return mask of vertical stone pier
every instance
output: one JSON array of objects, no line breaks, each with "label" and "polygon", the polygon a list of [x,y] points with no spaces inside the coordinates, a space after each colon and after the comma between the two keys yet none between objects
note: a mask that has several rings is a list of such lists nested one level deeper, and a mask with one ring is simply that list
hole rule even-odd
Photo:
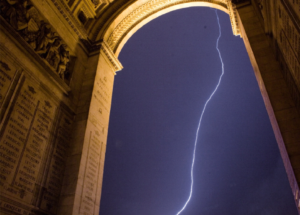
[{"label": "vertical stone pier", "polygon": [[234,34],[243,37],[272,124],[298,209],[300,215],[300,193],[299,189],[300,175],[300,23],[299,1],[287,0],[216,0],[212,1],[202,0],[115,0],[103,1],[79,0],[0,0],[0,214],[39,215],[98,215],[101,193],[108,127],[115,71],[121,70],[122,66],[116,57],[128,39],[143,25],[163,14],[178,9],[193,6],[209,6],[229,13]]},{"label": "vertical stone pier", "polygon": [[59,207],[59,214],[65,215],[68,214],[74,214],[95,215],[99,214],[100,202],[104,165],[108,127],[114,79],[115,72],[122,69],[121,65],[105,42],[102,42],[100,46],[100,53],[93,56],[89,57],[81,89],[77,111],[77,115],[74,120],[73,137],[71,141],[70,148],[68,155],[61,199]]},{"label": "vertical stone pier", "polygon": [[[292,78],[288,79],[286,72],[277,57],[276,57],[274,49],[272,49],[272,40],[267,36],[263,27],[261,14],[258,11],[254,2],[251,4],[247,4],[238,8],[239,18],[239,23],[241,26],[241,36],[242,36],[254,70],[259,87],[262,94],[269,117],[273,128],[278,145],[288,177],[289,181],[299,213],[300,215],[300,195],[299,191],[300,173],[300,134],[299,130],[300,126],[300,115],[299,104],[297,104],[299,94],[294,97],[291,95],[295,94],[294,90],[297,85]],[[283,47],[286,49],[289,47]]]}]

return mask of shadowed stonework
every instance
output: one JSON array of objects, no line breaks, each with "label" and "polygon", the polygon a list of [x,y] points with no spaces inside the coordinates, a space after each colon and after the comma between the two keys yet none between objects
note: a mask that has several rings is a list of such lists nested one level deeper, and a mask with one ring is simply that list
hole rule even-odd
[{"label": "shadowed stonework", "polygon": [[298,210],[300,210],[299,190],[300,174],[300,53],[300,5],[299,1],[285,0],[231,0],[129,0],[107,1],[77,0],[0,0],[1,23],[0,28],[0,184],[0,214],[99,214],[106,144],[112,93],[115,73],[123,68],[117,57],[126,41],[141,27],[162,14],[185,7],[204,6],[216,8],[229,14],[233,34],[242,36],[250,58],[278,144]]}]

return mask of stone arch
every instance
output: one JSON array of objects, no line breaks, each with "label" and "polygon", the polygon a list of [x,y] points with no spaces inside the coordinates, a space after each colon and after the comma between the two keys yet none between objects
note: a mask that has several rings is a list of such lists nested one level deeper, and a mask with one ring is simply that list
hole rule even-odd
[{"label": "stone arch", "polygon": [[[118,54],[126,42],[135,31],[153,19],[165,13],[181,8],[195,6],[207,6],[221,10],[229,14],[234,34],[242,37],[249,55],[273,128],[297,206],[300,212],[300,167],[299,163],[300,153],[300,63],[299,58],[300,30],[299,26],[300,14],[295,8],[299,6],[299,2],[288,0],[144,0],[105,0],[101,1],[87,0],[30,0],[31,4],[22,0],[15,1],[1,0],[0,29],[0,44],[1,70],[7,71],[6,81],[12,85],[0,89],[3,101],[0,97],[0,145],[6,140],[10,142],[14,135],[4,135],[11,127],[6,123],[16,123],[10,119],[16,105],[15,101],[22,98],[20,93],[30,93],[35,96],[31,103],[36,111],[40,104],[53,111],[47,121],[52,130],[42,136],[50,150],[45,149],[43,166],[35,168],[42,173],[32,180],[31,186],[39,185],[34,195],[24,195],[25,191],[12,193],[14,176],[5,181],[10,184],[6,188],[0,184],[0,188],[5,188],[0,194],[6,196],[5,204],[0,204],[0,213],[4,210],[13,211],[16,207],[23,214],[38,210],[36,214],[44,213],[49,214],[98,214],[100,209],[100,200],[111,99],[115,72],[123,68],[118,59]],[[64,80],[57,75],[57,61],[61,61],[61,68],[71,59],[74,63],[70,79]],[[56,144],[61,144],[59,152],[68,153],[57,161],[62,162],[57,189],[53,189],[49,184],[56,183],[58,178],[50,176],[57,173],[56,157]],[[41,30],[52,35],[59,35],[64,43],[58,51],[58,42],[55,46],[51,41],[55,38],[45,38],[45,34],[39,34]],[[10,14],[10,7],[17,9],[22,15],[32,17],[27,23],[22,20],[16,23],[17,18]],[[36,131],[25,120],[17,122],[27,127],[30,134]],[[52,49],[52,55],[46,55],[48,42]],[[61,125],[67,132],[58,132]],[[28,114],[33,123],[35,115]],[[28,141],[24,139],[19,139],[25,145]],[[16,171],[10,171],[13,175],[20,174]],[[67,59],[67,49],[71,58]],[[22,155],[18,162],[15,166],[21,162]],[[67,141],[59,141],[63,137]],[[69,151],[61,147],[69,147]],[[16,8],[10,4],[17,4]],[[31,29],[26,32],[24,28]],[[40,141],[40,145],[46,146]],[[79,14],[85,16],[80,18]]]},{"label": "stone arch", "polygon": [[166,1],[152,0],[150,1],[140,1],[131,5],[131,6],[122,11],[115,19],[111,21],[109,25],[104,32],[100,31],[96,37],[97,40],[101,40],[105,41],[112,50],[116,56],[118,56],[122,48],[129,38],[140,28],[152,20],[162,15],[175,10],[190,7],[194,7],[198,6],[215,8],[216,9],[221,10],[229,14],[234,35],[240,35],[240,32],[237,19],[236,13],[237,13],[235,5],[231,1],[223,0],[184,0]]},{"label": "stone arch", "polygon": [[[300,113],[298,112],[297,99],[293,98],[282,91],[289,91],[288,81],[283,75],[282,67],[276,59],[274,52],[270,46],[270,39],[265,34],[265,28],[260,24],[265,21],[260,13],[259,8],[248,1],[237,1],[237,6],[228,0],[155,0],[145,1],[147,0],[133,3],[108,22],[105,27],[99,30],[95,36],[96,40],[103,40],[103,46],[108,47],[116,60],[121,50],[130,37],[140,28],[152,20],[162,15],[175,10],[188,7],[201,6],[210,7],[221,10],[229,14],[234,35],[238,35],[242,37],[255,73],[258,83],[275,135],[294,196],[298,210],[300,210],[299,190],[300,172],[298,166],[297,155],[295,160],[290,154],[296,153],[287,149],[290,142],[298,142],[293,140],[296,136],[294,126],[300,122]],[[291,109],[295,115],[294,121],[288,126],[285,120],[289,120],[287,115],[282,114],[285,108]],[[279,86],[278,83],[284,80],[284,86]],[[283,87],[281,93],[274,89]]]}]

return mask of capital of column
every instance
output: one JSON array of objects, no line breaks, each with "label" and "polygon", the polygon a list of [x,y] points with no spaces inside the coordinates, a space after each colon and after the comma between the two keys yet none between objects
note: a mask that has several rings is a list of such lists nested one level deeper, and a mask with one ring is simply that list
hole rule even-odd
[{"label": "capital of column", "polygon": [[122,64],[120,62],[111,49],[108,44],[104,41],[103,40],[100,44],[100,53],[104,54],[109,61],[110,65],[114,70],[114,72],[116,72],[122,70],[123,68]]}]

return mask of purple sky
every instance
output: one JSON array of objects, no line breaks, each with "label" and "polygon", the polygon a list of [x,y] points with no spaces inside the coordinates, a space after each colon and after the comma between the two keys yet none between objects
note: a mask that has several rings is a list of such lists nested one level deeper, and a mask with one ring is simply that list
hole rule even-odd
[{"label": "purple sky", "polygon": [[[189,194],[190,184],[190,172],[195,135],[199,118],[205,102],[216,85],[221,71],[221,65],[215,45],[218,34],[217,20],[214,11],[208,8],[195,7],[171,12],[152,21],[135,33],[125,45],[119,57],[124,69],[116,74],[113,96],[105,165],[102,196],[100,210],[100,215],[174,215],[181,209]],[[288,215],[297,215],[296,208],[276,142],[242,38],[233,36],[228,15],[219,11],[222,30],[222,35],[219,46],[225,66],[225,74],[218,90],[206,109],[199,134],[194,173],[194,191],[191,201],[182,215]]]}]

